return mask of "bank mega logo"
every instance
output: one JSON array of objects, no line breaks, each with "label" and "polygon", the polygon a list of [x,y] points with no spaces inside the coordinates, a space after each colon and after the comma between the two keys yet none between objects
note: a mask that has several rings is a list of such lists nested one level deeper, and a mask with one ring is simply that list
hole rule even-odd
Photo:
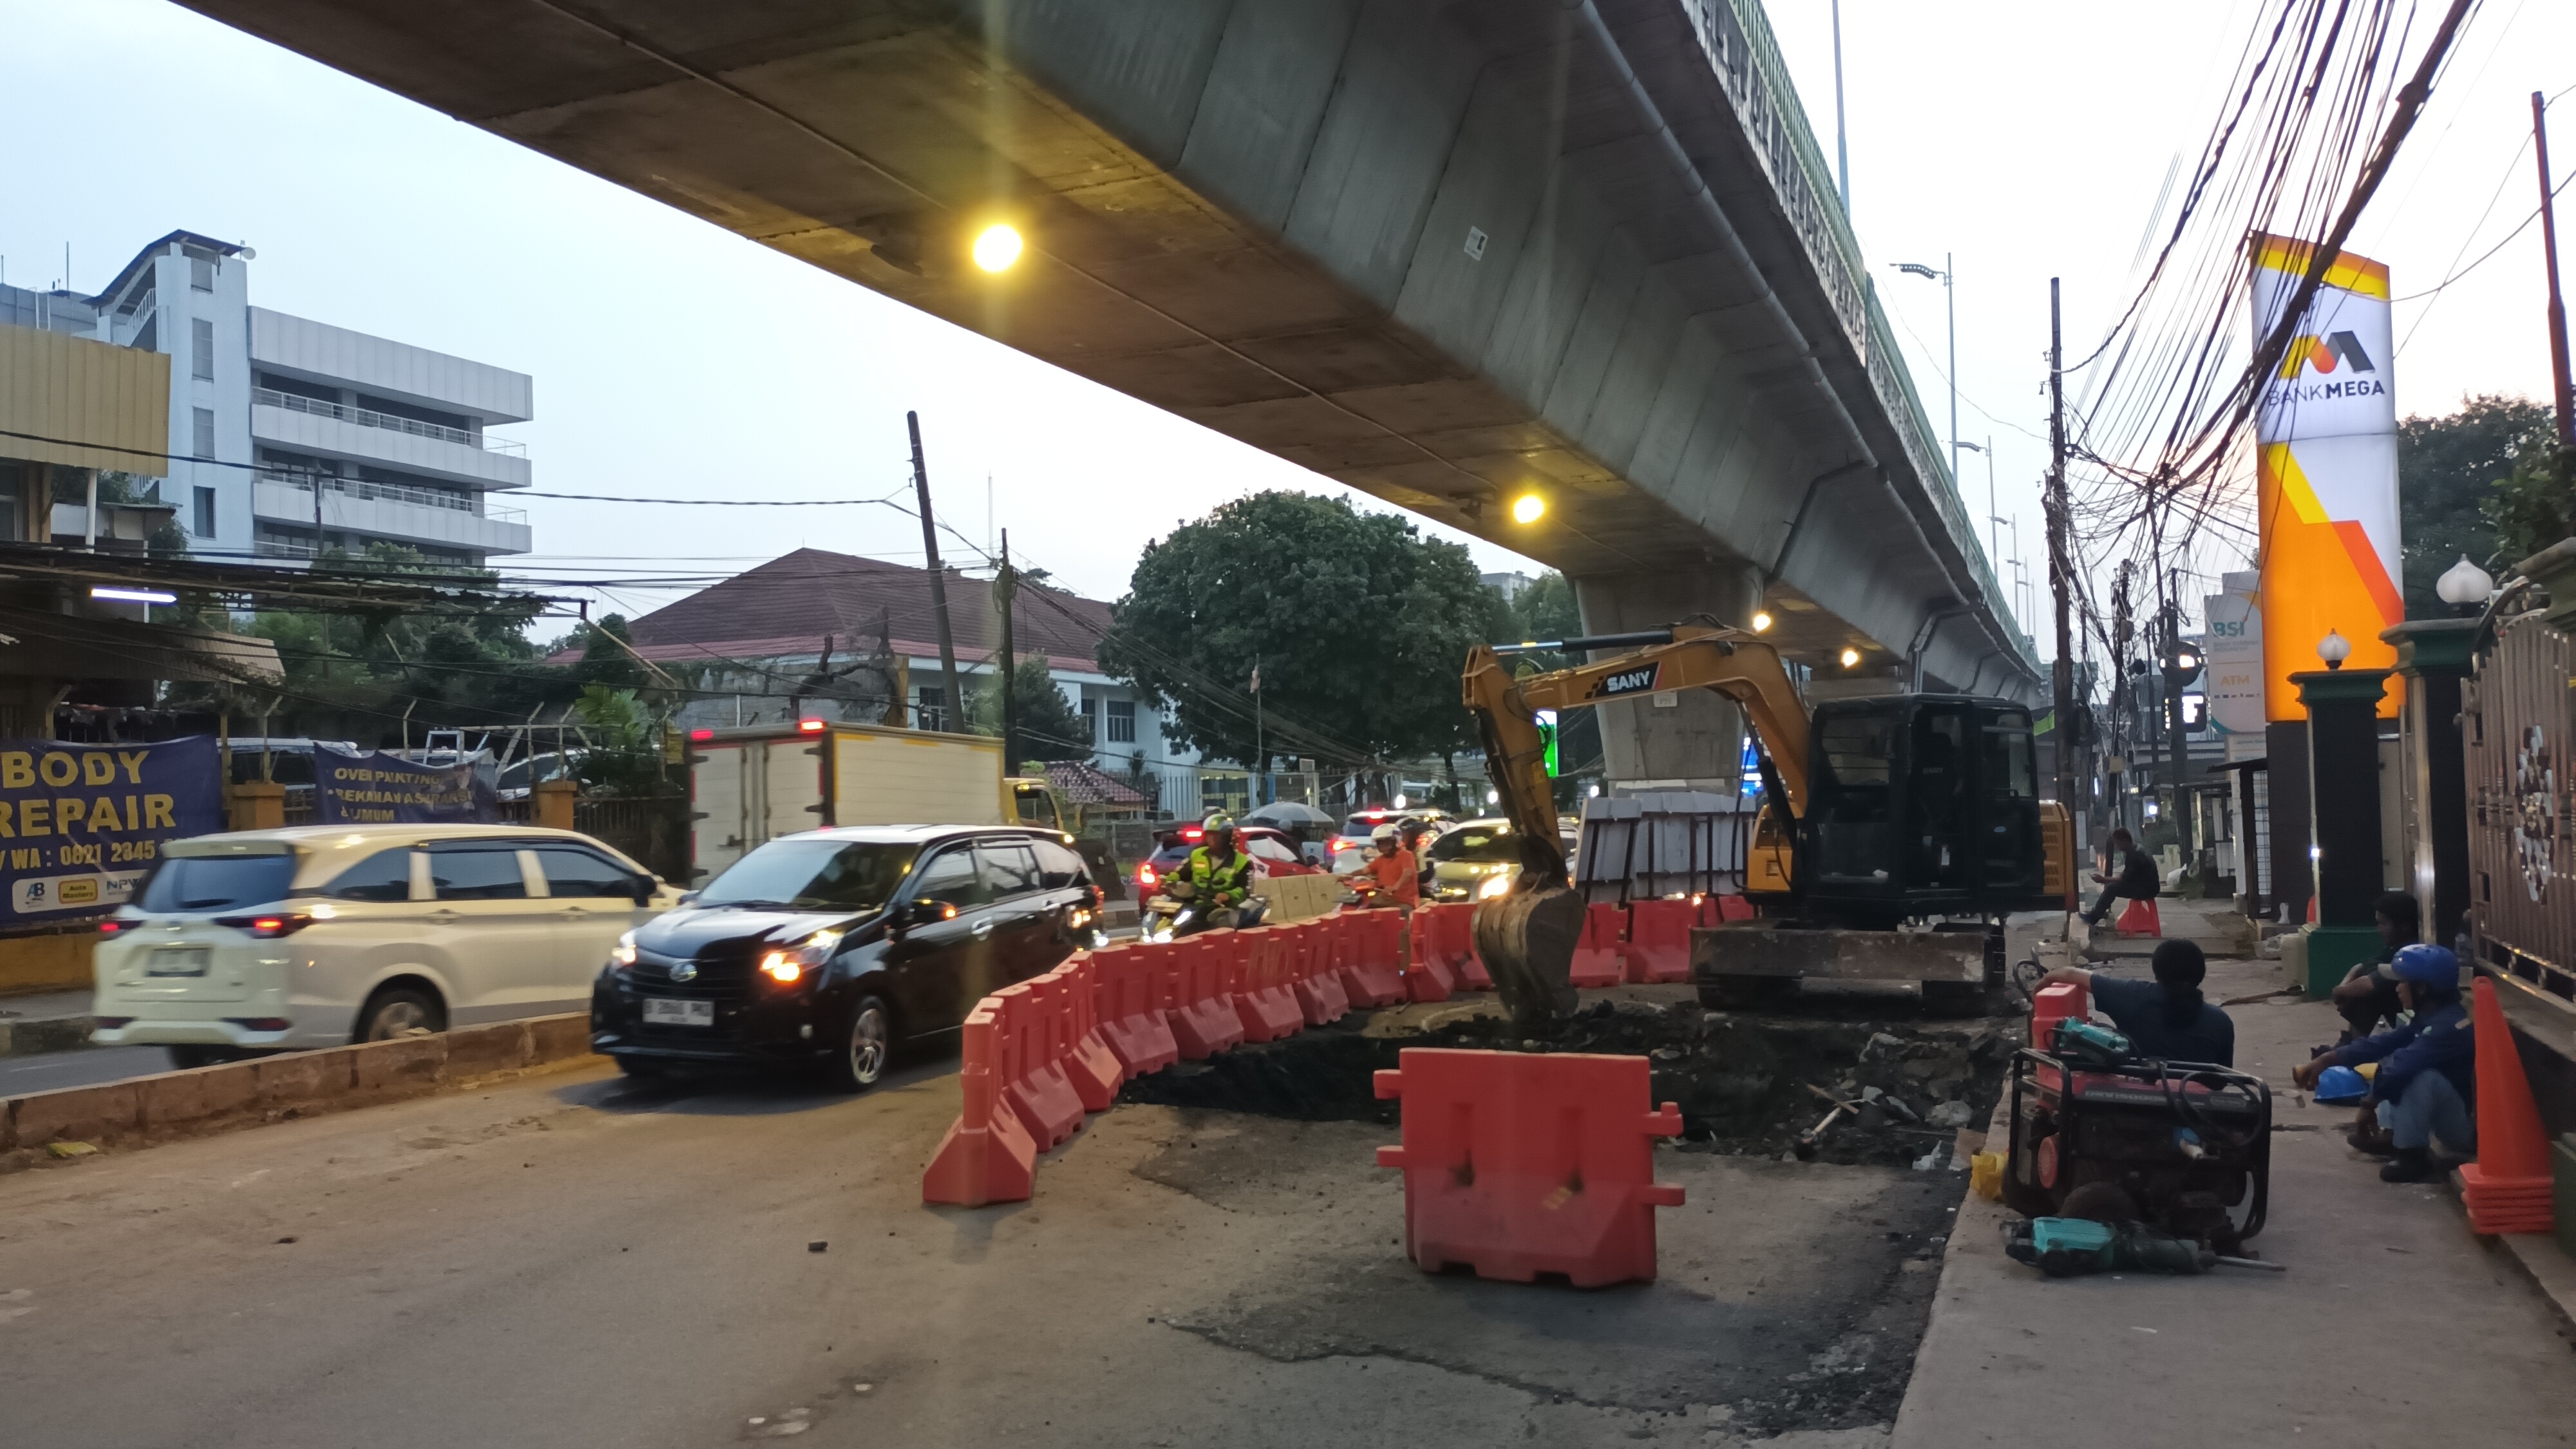
[{"label": "bank mega logo", "polygon": [[2304,333],[2293,338],[2276,376],[2292,385],[2271,389],[2272,405],[2383,395],[2388,391],[2375,363],[2352,331],[2339,331],[2322,338]]}]

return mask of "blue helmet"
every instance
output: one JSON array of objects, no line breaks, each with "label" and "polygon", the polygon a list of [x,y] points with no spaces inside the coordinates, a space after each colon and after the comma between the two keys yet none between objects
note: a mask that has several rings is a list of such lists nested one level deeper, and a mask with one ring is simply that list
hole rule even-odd
[{"label": "blue helmet", "polygon": [[2368,1092],[2368,1082],[2351,1067],[2329,1066],[2320,1073],[2314,1089],[2315,1100],[2319,1105],[2335,1106],[2350,1105],[2362,1101]]},{"label": "blue helmet", "polygon": [[2391,971],[2398,981],[2439,994],[2453,994],[2459,990],[2459,964],[2453,952],[2441,946],[2425,944],[2412,944],[2398,950],[2391,961]]}]

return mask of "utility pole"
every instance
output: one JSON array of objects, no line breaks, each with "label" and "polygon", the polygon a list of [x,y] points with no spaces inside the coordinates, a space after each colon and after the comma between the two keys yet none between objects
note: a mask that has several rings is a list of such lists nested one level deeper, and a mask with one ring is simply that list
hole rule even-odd
[{"label": "utility pole", "polygon": [[1010,562],[1007,529],[1000,532],[1000,563],[993,587],[1000,618],[1002,740],[1003,738],[1005,774],[1016,773],[1020,759],[1017,743],[1016,666],[1013,623],[1016,588],[1016,576]]},{"label": "utility pole", "polygon": [[1832,26],[1836,112],[1837,176],[1839,196],[1847,218],[1850,212],[1850,195],[1844,105],[1844,94],[1839,0],[1832,0]]},{"label": "utility pole", "polygon": [[2133,561],[2123,559],[2115,572],[2113,591],[2113,618],[2110,702],[2115,710],[2117,753],[2123,757],[2123,767],[2112,775],[2112,817],[2114,825],[2128,825],[2125,791],[2120,788],[2125,781],[2137,778],[2136,684],[2130,668],[2130,651],[2134,636],[2131,591]]},{"label": "utility pole", "polygon": [[[2078,807],[2074,747],[2076,711],[2074,692],[2071,614],[2072,572],[2067,534],[2069,518],[2065,472],[2067,450],[2063,414],[2060,279],[2051,278],[2050,417],[2052,461],[2049,476],[2046,514],[2050,579],[2054,600],[2054,633],[2055,655],[2052,672],[2057,797],[2071,817]],[[2070,869],[2069,910],[2074,906],[2073,873]]]},{"label": "utility pole", "polygon": [[944,576],[936,539],[936,529],[917,412],[907,412],[920,523],[922,527],[940,660],[942,668],[944,710],[952,732],[964,733],[964,703],[960,695]]},{"label": "utility pole", "polygon": [[2183,703],[2184,682],[2183,645],[2180,632],[2179,569],[2168,567],[2163,611],[2164,644],[2162,705],[2173,764],[2171,771],[2171,806],[2186,866],[2196,858],[2197,842],[2187,783],[2190,767]]},{"label": "utility pole", "polygon": [[2540,212],[2547,282],[2547,318],[2549,327],[2556,430],[2559,444],[2558,481],[2562,488],[2569,484],[2570,452],[2576,449],[2576,388],[2572,388],[2566,314],[2561,290],[2545,123],[2545,96],[2536,90],[2531,97],[2540,179]]}]

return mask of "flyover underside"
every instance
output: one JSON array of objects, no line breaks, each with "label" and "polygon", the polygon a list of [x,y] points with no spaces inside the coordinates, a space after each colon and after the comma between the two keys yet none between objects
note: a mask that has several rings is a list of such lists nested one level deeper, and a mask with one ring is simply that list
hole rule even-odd
[{"label": "flyover underside", "polygon": [[[1585,577],[1758,569],[1790,652],[1822,657],[1850,643],[1902,655],[1936,609],[1977,606],[1932,639],[1927,669],[1952,685],[2011,648],[1902,447],[1679,0],[1477,0],[1029,0],[998,4],[774,0],[705,7],[668,0],[462,0],[427,8],[332,0],[186,0],[186,4],[1303,466]],[[992,220],[1011,220],[1031,239],[1027,259],[998,277],[970,265],[968,239]],[[1504,516],[1509,498],[1534,485],[1553,499],[1547,520],[1525,529]]]}]

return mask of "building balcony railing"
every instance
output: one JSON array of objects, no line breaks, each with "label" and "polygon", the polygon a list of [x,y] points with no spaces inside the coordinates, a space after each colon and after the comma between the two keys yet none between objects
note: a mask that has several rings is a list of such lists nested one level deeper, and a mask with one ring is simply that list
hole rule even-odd
[{"label": "building balcony railing", "polygon": [[[363,500],[383,500],[442,508],[512,523],[525,523],[525,510],[487,506],[478,512],[473,496],[465,492],[324,476],[319,479],[328,492]],[[310,494],[316,481],[313,475],[261,470],[259,480]]]},{"label": "building balcony railing", "polygon": [[526,457],[525,444],[470,431],[258,387],[253,393],[255,403],[366,426],[373,427],[519,457]]}]

